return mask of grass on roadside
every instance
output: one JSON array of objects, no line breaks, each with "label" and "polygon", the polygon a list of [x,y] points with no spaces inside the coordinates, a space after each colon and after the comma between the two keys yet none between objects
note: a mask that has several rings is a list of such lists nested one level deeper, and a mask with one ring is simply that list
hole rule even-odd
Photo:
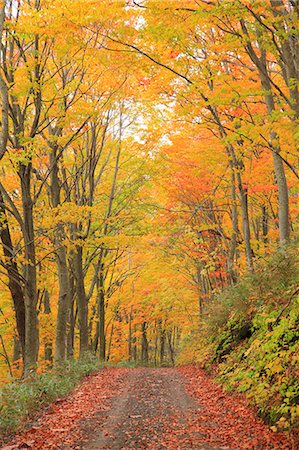
[{"label": "grass on roadside", "polygon": [[0,436],[15,432],[24,420],[31,414],[46,405],[59,398],[64,396],[74,389],[83,377],[99,369],[101,365],[95,355],[87,354],[85,357],[76,361],[72,360],[68,361],[60,367],[38,375],[34,375],[26,380],[12,382],[2,387],[0,391]]}]

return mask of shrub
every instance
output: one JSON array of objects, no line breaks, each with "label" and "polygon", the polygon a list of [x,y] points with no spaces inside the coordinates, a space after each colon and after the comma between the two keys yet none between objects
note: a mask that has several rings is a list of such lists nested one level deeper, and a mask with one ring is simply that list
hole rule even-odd
[{"label": "shrub", "polygon": [[179,360],[184,361],[184,354],[191,353],[185,344],[194,346],[193,357],[207,369],[218,369],[218,379],[229,389],[244,393],[258,408],[261,414],[277,427],[285,428],[298,426],[299,418],[299,355],[299,294],[294,295],[298,288],[299,270],[299,258],[297,247],[279,252],[267,260],[260,260],[255,273],[241,278],[237,284],[228,288],[217,295],[207,308],[206,315],[201,329],[197,335],[197,341],[194,345],[194,337],[184,344]]},{"label": "shrub", "polygon": [[83,358],[76,361],[72,360],[68,361],[57,369],[37,375],[34,375],[27,379],[20,381],[16,381],[6,385],[0,390],[0,433],[5,434],[15,431],[24,419],[43,406],[60,397],[63,397],[75,387],[83,377],[99,369],[100,366],[98,361],[92,354],[86,354]]},{"label": "shrub", "polygon": [[289,311],[271,330],[268,326],[270,320],[279,314],[278,310],[271,311],[268,315],[262,314],[257,314],[254,319],[255,332],[247,344],[247,349],[241,346],[236,351],[231,353],[219,367],[219,378],[228,388],[243,392],[258,406],[260,413],[274,423],[284,427],[294,426],[298,424],[299,416],[299,381],[298,377],[299,357],[299,299],[296,299]]}]

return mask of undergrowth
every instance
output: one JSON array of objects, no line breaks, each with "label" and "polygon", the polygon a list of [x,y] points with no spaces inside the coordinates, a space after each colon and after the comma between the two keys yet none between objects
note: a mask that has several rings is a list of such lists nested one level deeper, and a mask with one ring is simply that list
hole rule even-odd
[{"label": "undergrowth", "polygon": [[97,358],[90,354],[86,354],[83,358],[76,361],[71,360],[62,365],[58,368],[52,370],[38,375],[33,375],[29,378],[24,380],[18,381],[17,380],[2,387],[0,391],[0,435],[4,435],[16,431],[21,424],[23,420],[42,407],[57,399],[66,395],[78,384],[83,377],[99,369],[100,366]]},{"label": "undergrowth", "polygon": [[194,332],[184,344],[179,363],[194,362],[202,364],[206,369],[216,371],[218,380],[229,390],[244,393],[257,408],[262,416],[272,425],[272,429],[296,429],[299,425],[299,287],[299,260],[298,249],[291,247],[288,251],[280,252],[269,260],[259,264],[254,274],[242,278],[238,283],[219,294],[207,308],[205,317],[198,332]]}]

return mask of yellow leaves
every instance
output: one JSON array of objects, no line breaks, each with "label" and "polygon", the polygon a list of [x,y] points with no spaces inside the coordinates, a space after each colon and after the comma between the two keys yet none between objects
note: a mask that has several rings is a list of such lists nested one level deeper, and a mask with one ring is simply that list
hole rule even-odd
[{"label": "yellow leaves", "polygon": [[23,2],[21,9],[20,7],[21,12],[18,16],[18,20],[16,22],[12,21],[8,22],[10,27],[16,32],[22,35],[23,37],[30,38],[36,34],[40,34],[44,33],[43,20],[42,22],[43,10],[38,10],[32,5],[28,2]]},{"label": "yellow leaves", "polygon": [[89,219],[92,211],[92,207],[88,206],[79,206],[72,202],[68,202],[62,204],[48,212],[43,216],[41,223],[41,227],[50,230],[54,230],[59,225],[68,224],[72,224],[79,225],[83,223]]},{"label": "yellow leaves", "polygon": [[[39,12],[27,2],[20,2],[21,12],[18,22],[8,21],[8,27],[24,48],[16,46],[13,58],[15,79],[10,91],[24,113],[24,136],[17,135],[25,149],[10,149],[3,166],[3,177],[11,198],[22,214],[19,179],[15,175],[18,164],[33,161],[32,196],[41,191],[34,208],[39,288],[51,289],[53,315],[50,320],[41,314],[42,342],[50,336],[53,318],[56,314],[58,287],[55,259],[58,246],[64,246],[68,258],[80,247],[87,265],[85,281],[87,290],[93,282],[96,259],[103,250],[109,250],[102,260],[108,272],[121,278],[115,292],[109,292],[108,319],[117,322],[115,333],[120,344],[111,357],[118,359],[126,344],[120,333],[128,333],[128,306],[135,310],[134,325],[139,326],[146,317],[150,321],[164,320],[166,330],[174,326],[181,328],[183,338],[198,326],[198,295],[204,301],[227,282],[227,257],[236,230],[235,268],[238,273],[246,270],[245,246],[243,237],[238,175],[248,191],[248,207],[252,232],[251,245],[257,260],[275,245],[278,233],[275,218],[277,214],[277,191],[272,162],[271,133],[274,125],[278,138],[272,141],[272,146],[284,145],[281,154],[291,165],[295,162],[292,116],[277,89],[277,109],[271,117],[267,117],[263,91],[258,76],[238,34],[227,36],[216,26],[218,13],[230,18],[239,33],[239,18],[250,2],[225,1],[200,7],[190,0],[181,1],[186,10],[177,7],[177,1],[149,1],[149,8],[128,7],[127,1],[91,0],[43,0]],[[53,172],[52,160],[54,146],[58,147],[58,180],[62,205],[52,209]],[[25,265],[22,230],[9,213],[13,241],[19,253],[16,260],[20,267]],[[108,213],[119,143],[119,122],[123,118],[122,153],[112,208]],[[283,363],[278,358],[267,365],[269,373],[281,375]],[[38,138],[28,141],[34,119],[40,113]],[[282,78],[278,72],[275,76],[276,86],[288,95]],[[140,48],[171,71],[137,52],[131,44]],[[91,121],[99,125],[97,141],[91,133]],[[227,148],[234,145],[237,162],[227,156]],[[255,340],[244,356],[259,349],[260,341]],[[42,111],[38,111],[36,91],[42,92]],[[112,118],[107,127],[107,135],[102,135],[108,111]],[[93,170],[98,183],[93,192],[91,177]],[[123,281],[122,275],[132,270],[135,276]],[[288,181],[296,190],[296,180],[289,172]],[[235,206],[237,219],[233,230],[232,211]],[[35,79],[37,68],[43,70],[40,81]],[[295,194],[290,214],[296,216]],[[266,223],[268,243],[261,235]],[[252,7],[258,13],[262,4],[258,1]],[[95,292],[89,303],[96,310]],[[86,206],[92,193],[94,206]],[[184,75],[192,80],[189,87],[183,79]],[[117,117],[120,103],[124,117]],[[237,192],[232,200],[233,182]],[[280,69],[273,62],[273,73]],[[34,46],[38,34],[38,51]],[[58,133],[52,137],[50,127]],[[265,218],[261,210],[266,205]],[[15,131],[11,128],[11,142]],[[296,87],[292,79],[289,86]]]},{"label": "yellow leaves", "polygon": [[245,357],[247,357],[253,350],[258,349],[261,343],[262,342],[258,339],[255,339],[251,344],[249,348],[248,348],[244,354]]},{"label": "yellow leaves", "polygon": [[111,248],[118,248],[123,249],[130,248],[134,251],[134,243],[137,247],[138,245],[138,239],[136,242],[136,238],[129,236],[118,234],[119,235],[103,236],[99,235],[94,241],[95,246],[97,241],[101,243],[104,247]]},{"label": "yellow leaves", "polygon": [[290,424],[285,417],[282,416],[277,423],[277,424],[279,428],[283,428],[287,429],[288,428]]},{"label": "yellow leaves", "polygon": [[285,370],[284,366],[282,365],[282,361],[284,361],[280,358],[276,358],[272,360],[264,367],[267,369],[274,375],[281,373],[283,373]]},{"label": "yellow leaves", "polygon": [[26,66],[27,65],[23,65],[19,67],[14,71],[15,82],[11,88],[11,92],[17,97],[21,98],[26,96],[29,92],[32,87],[32,82],[30,79],[30,67]]}]

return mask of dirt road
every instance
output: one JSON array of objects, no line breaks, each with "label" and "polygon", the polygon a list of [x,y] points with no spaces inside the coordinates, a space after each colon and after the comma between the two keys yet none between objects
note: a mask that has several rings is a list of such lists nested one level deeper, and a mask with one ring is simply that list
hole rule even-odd
[{"label": "dirt road", "polygon": [[157,450],[164,449],[233,450],[241,449],[262,450],[295,450],[296,446],[292,439],[281,434],[272,432],[246,403],[243,398],[226,393],[200,369],[194,366],[179,369],[171,368],[152,369],[148,368],[128,369],[106,369],[89,378],[68,398],[54,403],[33,423],[31,428],[15,437],[7,448],[11,450],[24,448],[52,450],[56,449],[67,450],[73,449],[90,450],[153,449]]},{"label": "dirt road", "polygon": [[[183,376],[173,369],[138,369],[130,372],[127,379],[122,393],[118,398],[114,399],[111,410],[102,431],[94,436],[86,445],[86,449],[127,449],[167,448],[167,443],[171,437],[167,434],[174,431],[173,426],[177,429],[187,425],[186,417],[198,408],[198,404],[186,393]],[[183,433],[178,442],[186,448],[191,448],[192,443],[188,434]],[[208,446],[200,446],[199,448],[212,449]]]}]

